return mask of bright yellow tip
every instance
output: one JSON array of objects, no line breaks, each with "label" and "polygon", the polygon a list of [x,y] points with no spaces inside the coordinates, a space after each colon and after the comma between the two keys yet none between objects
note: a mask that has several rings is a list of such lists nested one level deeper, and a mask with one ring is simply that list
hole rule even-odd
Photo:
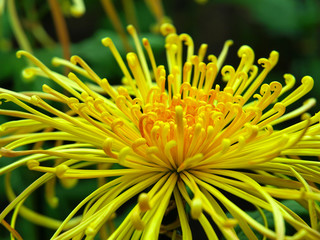
[{"label": "bright yellow tip", "polygon": [[101,41],[104,46],[109,47],[107,46],[111,45],[112,41],[111,38],[107,37],[108,38],[103,38]]},{"label": "bright yellow tip", "polygon": [[34,77],[35,75],[36,77],[36,73],[35,69],[29,68],[25,69],[22,71],[22,76],[26,79],[30,79]]},{"label": "bright yellow tip", "polygon": [[199,218],[202,213],[203,205],[202,207],[202,202],[200,198],[194,198],[191,203],[191,215],[193,219],[199,219]]},{"label": "bright yellow tip", "polygon": [[176,33],[176,29],[175,28],[172,24],[168,23],[165,23],[161,25],[160,30],[161,34],[165,36],[166,36],[171,33]]},{"label": "bright yellow tip", "polygon": [[145,193],[141,193],[139,196],[138,201],[141,212],[145,212],[151,209],[149,201],[149,198],[148,194]]},{"label": "bright yellow tip", "polygon": [[23,54],[24,55],[27,55],[28,53],[29,52],[22,50],[20,50],[16,52],[16,56],[17,58],[21,58]]},{"label": "bright yellow tip", "polygon": [[227,40],[225,43],[226,45],[230,47],[230,46],[234,44],[233,40]]},{"label": "bright yellow tip", "polygon": [[75,17],[80,17],[84,14],[86,9],[85,10],[85,6],[83,0],[73,0],[73,4],[70,9],[71,14]]},{"label": "bright yellow tip", "polygon": [[133,25],[128,25],[127,27],[127,31],[132,35],[136,33],[136,30]]}]

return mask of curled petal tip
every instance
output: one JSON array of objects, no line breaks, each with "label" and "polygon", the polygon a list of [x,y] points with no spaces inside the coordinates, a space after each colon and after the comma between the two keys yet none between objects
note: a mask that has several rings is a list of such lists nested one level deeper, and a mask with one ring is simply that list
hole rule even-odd
[{"label": "curled petal tip", "polygon": [[30,99],[32,103],[32,104],[37,105],[39,105],[41,101],[41,98],[40,97],[36,95],[32,95]]},{"label": "curled petal tip", "polygon": [[200,198],[195,198],[192,200],[191,207],[191,215],[193,219],[198,219],[202,213],[202,202]]},{"label": "curled petal tip", "polygon": [[278,61],[279,57],[279,52],[274,50],[270,53],[269,59],[271,62],[273,67]]},{"label": "curled petal tip", "polygon": [[107,47],[111,45],[112,43],[112,42],[111,38],[107,37],[108,38],[103,38],[101,41],[103,45]]},{"label": "curled petal tip", "polygon": [[292,84],[292,87],[295,83],[295,77],[291,74],[287,73],[283,75],[283,76],[285,80],[286,84],[291,86]]},{"label": "curled petal tip", "polygon": [[22,72],[22,74],[23,78],[28,79],[29,79],[33,78],[36,74],[34,70],[30,68],[26,68],[28,69],[24,69]]},{"label": "curled petal tip", "polygon": [[25,55],[30,54],[28,52],[23,50],[20,50],[16,52],[16,56],[17,58],[21,58],[22,55]]},{"label": "curled petal tip", "polygon": [[62,178],[66,172],[69,168],[68,166],[64,164],[61,164],[57,166],[56,169],[55,174],[56,172],[57,177]]},{"label": "curled petal tip", "polygon": [[314,84],[314,81],[312,77],[308,76],[304,76],[301,81],[302,83],[307,85],[308,87],[312,88]]},{"label": "curled petal tip", "polygon": [[160,26],[160,30],[161,34],[165,36],[171,33],[176,33],[176,29],[175,28],[172,24],[168,23],[164,23]]},{"label": "curled petal tip", "polygon": [[234,45],[232,44],[234,43],[233,40],[230,39],[228,40],[224,43],[228,46]]},{"label": "curled petal tip", "polygon": [[40,165],[40,163],[38,161],[34,160],[29,160],[27,163],[27,168],[28,166],[29,170],[32,170]]},{"label": "curled petal tip", "polygon": [[75,55],[73,55],[72,57],[71,55],[70,61],[71,63],[76,64],[77,62],[77,60],[79,57]]},{"label": "curled petal tip", "polygon": [[71,72],[69,73],[68,74],[68,78],[73,79],[77,76],[72,72]]}]

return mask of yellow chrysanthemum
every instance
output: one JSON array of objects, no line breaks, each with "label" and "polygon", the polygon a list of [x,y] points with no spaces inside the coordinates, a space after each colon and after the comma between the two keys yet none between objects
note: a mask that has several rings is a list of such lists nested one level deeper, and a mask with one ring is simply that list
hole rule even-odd
[{"label": "yellow chrysanthemum", "polygon": [[[128,30],[133,37],[137,53],[127,53],[128,69],[111,39],[105,38],[101,42],[111,50],[124,75],[124,86],[112,87],[106,78],[100,78],[79,56],[73,56],[69,62],[55,57],[52,64],[68,66],[73,72],[66,77],[50,70],[28,52],[18,51],[17,57],[25,56],[38,66],[24,70],[25,77],[40,76],[48,77],[63,87],[67,93],[58,92],[47,85],[43,85],[43,92],[19,93],[1,89],[0,98],[19,105],[23,110],[0,110],[0,114],[24,119],[2,123],[1,155],[10,157],[25,156],[2,168],[0,173],[5,174],[20,166],[27,165],[30,170],[45,173],[16,198],[7,180],[7,194],[12,201],[0,215],[1,221],[14,209],[10,230],[13,232],[18,211],[31,221],[57,229],[51,239],[91,239],[100,232],[103,239],[157,239],[161,233],[175,239],[192,239],[192,231],[189,223],[191,218],[199,221],[209,239],[238,239],[235,229],[237,224],[249,239],[257,239],[256,233],[270,239],[319,239],[319,207],[320,193],[317,185],[320,181],[319,162],[309,156],[319,156],[320,134],[319,113],[312,117],[304,113],[315,104],[315,99],[309,99],[299,108],[285,114],[286,107],[298,100],[312,89],[313,78],[306,76],[298,88],[291,90],[295,82],[293,75],[286,74],[284,88],[279,82],[263,83],[267,75],[277,62],[279,53],[272,51],[268,59],[258,59],[262,72],[254,63],[254,53],[249,46],[242,46],[239,50],[240,64],[236,69],[222,64],[232,41],[227,41],[219,57],[209,55],[209,63],[204,63],[207,45],[203,44],[195,55],[192,38],[186,34],[177,34],[173,26],[165,24],[161,29],[166,38],[167,67],[157,65],[147,38],[142,41],[150,62],[147,61],[135,29],[129,25]],[[55,177],[60,178],[66,185],[75,184],[74,179],[100,178],[100,186],[79,203],[63,222],[48,218],[23,207],[23,201],[35,190],[45,183],[48,202],[54,207],[58,202],[54,192]],[[113,228],[111,222],[119,208],[138,196],[138,201],[119,226]],[[256,207],[265,221],[261,223],[254,219],[231,199],[231,195],[243,200]],[[304,220],[282,203],[282,199],[294,200],[309,211],[310,220]],[[282,129],[273,126],[304,114],[300,122]],[[64,104],[68,109],[63,112],[48,104],[46,100]],[[169,212],[177,215],[175,221],[168,224],[162,221]],[[215,82],[219,71],[226,82],[223,88]],[[267,226],[266,213],[273,214],[274,226]],[[45,145],[41,149],[39,142],[62,141],[56,146]],[[291,238],[286,231],[286,223],[297,231]],[[19,150],[19,146],[37,145],[32,150]],[[92,81],[86,84],[79,77]],[[187,52],[183,54],[184,44]]]}]

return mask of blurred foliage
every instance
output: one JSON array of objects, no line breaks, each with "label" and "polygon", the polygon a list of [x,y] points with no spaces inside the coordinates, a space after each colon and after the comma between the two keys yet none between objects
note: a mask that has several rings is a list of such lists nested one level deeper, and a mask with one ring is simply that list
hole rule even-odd
[{"label": "blurred foliage", "polygon": [[[243,44],[247,44],[253,48],[258,58],[267,56],[273,50],[280,51],[280,59],[278,65],[270,75],[268,79],[282,81],[283,74],[289,72],[297,77],[297,83],[305,75],[311,75],[315,80],[315,86],[312,95],[316,97],[320,94],[320,0],[212,0],[202,4],[189,0],[163,1],[166,15],[170,17],[179,33],[186,32],[194,38],[195,50],[204,42],[209,44],[209,53],[219,54],[225,40],[233,39],[235,43],[225,63],[236,66],[240,62],[235,52]],[[109,19],[103,11],[100,0],[86,1],[86,13],[81,17],[75,18],[67,14],[66,19],[71,41],[71,53],[81,56],[100,76],[107,77],[110,82],[118,85],[121,81],[121,73],[109,50],[102,46],[101,39],[105,37],[111,37],[124,57],[125,51],[119,36],[114,30]],[[49,8],[46,1],[34,0],[16,1],[18,15],[35,55],[52,69],[50,60],[55,56],[62,57],[62,49],[57,39]],[[29,64],[24,60],[17,59],[15,53],[19,48],[11,28],[6,3],[0,18],[0,87],[18,91],[29,91],[41,89],[43,79],[35,79],[27,81],[21,77],[21,70]],[[165,64],[165,56],[163,46],[164,40],[158,33],[149,33],[156,23],[156,19],[142,0],[134,0],[139,32],[141,37],[148,37],[155,53],[158,63]],[[85,181],[80,192],[75,189],[68,190],[68,194],[63,196],[65,202],[61,205],[57,211],[49,210],[52,216],[63,218],[84,195],[94,189],[96,183]],[[29,239],[48,239],[51,230],[46,231],[31,224],[20,218],[17,224],[22,228],[21,234]],[[27,175],[25,169],[19,169],[12,175],[12,184],[16,192],[20,192],[36,177]],[[38,191],[33,199],[26,203],[39,211],[49,208],[43,198],[43,192]],[[34,27],[41,25],[50,40],[44,46],[34,34]],[[126,1],[113,1],[117,10],[123,26],[127,25],[122,3]],[[3,181],[4,177],[0,175],[0,208],[8,204],[4,194]],[[6,231],[0,225],[0,239],[9,239]],[[63,0],[63,10],[65,13],[69,1]],[[292,207],[303,216],[300,205]],[[255,211],[251,215],[256,218],[261,218],[259,213]],[[5,165],[6,161],[1,158],[0,167]],[[289,206],[292,202],[288,201],[284,203]],[[58,190],[58,195],[62,196],[62,191]],[[0,121],[4,122],[5,118],[1,117]],[[61,67],[57,71],[64,71]]]}]

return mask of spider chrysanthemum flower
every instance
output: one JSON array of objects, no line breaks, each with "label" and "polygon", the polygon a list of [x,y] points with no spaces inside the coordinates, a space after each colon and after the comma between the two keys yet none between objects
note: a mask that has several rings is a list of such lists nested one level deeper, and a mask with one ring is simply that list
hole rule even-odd
[{"label": "spider chrysanthemum flower", "polygon": [[[73,56],[69,62],[58,58],[53,59],[54,64],[67,66],[73,72],[66,77],[50,70],[33,56],[24,51],[18,51],[18,57],[25,56],[37,65],[24,71],[26,78],[36,75],[49,77],[65,89],[63,94],[44,84],[42,93],[18,93],[2,89],[1,98],[19,105],[23,110],[0,110],[0,114],[24,119],[2,123],[1,156],[25,156],[0,170],[4,174],[26,164],[30,170],[45,173],[15,199],[9,183],[7,181],[8,194],[12,202],[0,215],[1,221],[14,209],[12,228],[18,211],[32,221],[57,229],[52,239],[92,239],[100,231],[103,239],[157,239],[160,233],[176,239],[192,239],[190,219],[198,220],[209,239],[238,239],[235,229],[238,225],[249,239],[257,239],[258,235],[271,239],[319,239],[319,206],[320,194],[318,187],[320,180],[319,163],[315,157],[319,155],[320,137],[319,113],[312,117],[304,113],[315,104],[315,99],[309,99],[300,107],[286,114],[286,107],[298,100],[312,89],[313,81],[312,77],[303,77],[301,86],[291,91],[295,81],[292,75],[286,74],[284,88],[279,82],[263,83],[267,75],[277,62],[279,53],[272,51],[268,59],[263,58],[258,60],[263,69],[259,71],[254,62],[254,53],[250,47],[242,46],[238,52],[240,62],[238,68],[222,65],[231,42],[227,41],[219,57],[209,55],[209,63],[204,63],[207,45],[203,44],[195,55],[192,38],[186,34],[177,34],[173,26],[166,24],[161,29],[166,38],[167,67],[157,65],[148,40],[143,38],[141,45],[134,27],[129,26],[128,30],[134,40],[137,53],[127,53],[127,66],[110,38],[105,38],[101,42],[111,50],[124,75],[123,86],[112,87],[106,78],[100,78],[79,56]],[[56,176],[69,185],[75,179],[100,178],[100,186],[80,202],[62,223],[53,222],[25,208],[21,204],[36,189],[45,183],[48,202],[53,206],[57,205],[57,200],[54,196],[54,181]],[[114,228],[109,226],[117,210],[136,197],[137,202],[120,224]],[[309,219],[303,219],[282,203],[284,199],[293,200],[309,211]],[[237,204],[239,198],[258,209],[264,221],[260,222],[250,216],[242,206]],[[303,114],[302,121],[281,129],[278,124]],[[63,112],[48,104],[48,100],[64,104],[67,110]],[[225,87],[215,83],[220,70]],[[63,141],[52,147],[48,144],[40,146],[39,142]],[[267,212],[273,216],[273,226],[265,220]],[[23,151],[18,147],[36,145],[33,149]],[[91,80],[87,85],[79,78]],[[293,233],[286,231],[287,226],[291,226]],[[168,215],[175,219],[168,223]]]}]

